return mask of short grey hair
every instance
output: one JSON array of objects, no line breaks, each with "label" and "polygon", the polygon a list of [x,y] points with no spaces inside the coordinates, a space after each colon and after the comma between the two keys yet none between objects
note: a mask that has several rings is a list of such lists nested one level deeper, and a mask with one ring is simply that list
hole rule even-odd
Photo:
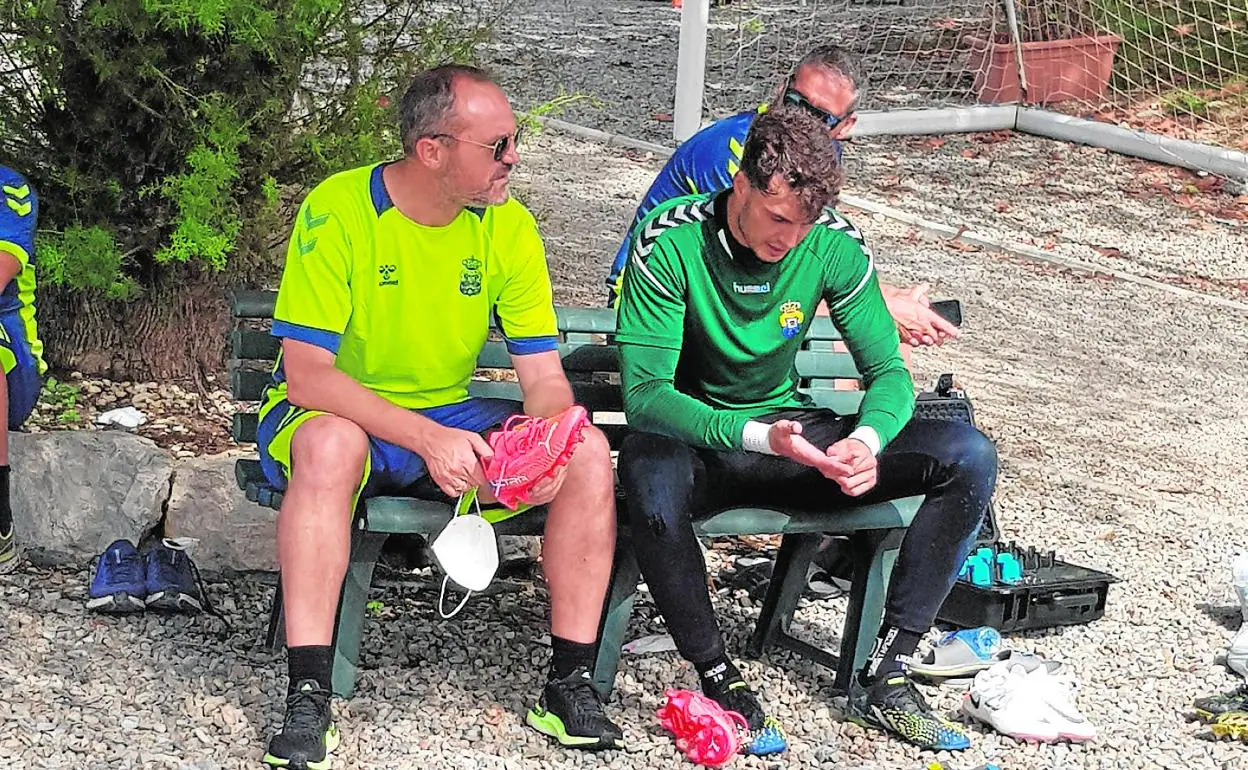
[{"label": "short grey hair", "polygon": [[446,131],[446,124],[454,109],[454,84],[457,78],[466,78],[476,82],[495,83],[486,71],[474,66],[448,63],[419,73],[413,80],[400,101],[400,134],[405,155],[413,153],[417,139]]},{"label": "short grey hair", "polygon": [[786,79],[789,83],[803,67],[810,66],[816,67],[843,78],[852,86],[855,91],[859,90],[860,75],[857,62],[853,56],[845,49],[837,45],[827,44],[816,47],[805,54],[793,67]]}]

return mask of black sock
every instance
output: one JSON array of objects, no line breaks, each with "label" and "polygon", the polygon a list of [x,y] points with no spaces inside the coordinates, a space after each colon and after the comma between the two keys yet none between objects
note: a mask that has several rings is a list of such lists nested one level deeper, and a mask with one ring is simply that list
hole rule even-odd
[{"label": "black sock", "polygon": [[293,692],[299,683],[310,679],[316,681],[321,688],[328,691],[332,689],[332,649],[329,645],[288,647],[289,676],[288,693]]},{"label": "black sock", "polygon": [[903,664],[898,658],[904,656],[909,656],[913,654],[922,638],[922,634],[886,624],[881,627],[868,661],[858,675],[859,684],[865,687],[890,675],[903,670]]},{"label": "black sock", "polygon": [[698,674],[703,692],[709,697],[725,694],[729,685],[742,679],[741,675],[738,670],[725,654],[721,654],[720,656],[704,663],[694,663],[694,667]]},{"label": "black sock", "polygon": [[598,646],[596,642],[590,643],[581,643],[568,640],[552,635],[551,639],[552,653],[551,665],[548,674],[548,681],[566,678],[579,668],[592,670],[595,664]]},{"label": "black sock", "polygon": [[6,465],[0,465],[0,535],[6,536],[12,533],[13,526],[10,496],[10,466]]}]

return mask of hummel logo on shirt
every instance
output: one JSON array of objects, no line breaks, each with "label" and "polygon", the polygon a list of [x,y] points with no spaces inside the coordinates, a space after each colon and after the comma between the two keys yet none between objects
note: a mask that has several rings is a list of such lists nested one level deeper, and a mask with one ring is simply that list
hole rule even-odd
[{"label": "hummel logo on shirt", "polygon": [[742,284],[734,282],[733,287],[734,291],[739,294],[766,294],[771,292],[771,283],[767,282],[760,284]]}]

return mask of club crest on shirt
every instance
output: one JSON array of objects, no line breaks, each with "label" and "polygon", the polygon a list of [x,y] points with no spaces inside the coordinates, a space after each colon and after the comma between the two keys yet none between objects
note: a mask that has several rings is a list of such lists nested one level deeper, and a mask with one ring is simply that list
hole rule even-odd
[{"label": "club crest on shirt", "polygon": [[801,303],[797,301],[786,301],[781,305],[778,319],[782,334],[786,339],[790,339],[799,334],[804,320],[804,314],[801,308]]},{"label": "club crest on shirt", "polygon": [[463,268],[460,279],[459,290],[465,296],[473,296],[480,293],[482,284],[482,276],[480,270],[482,263],[474,257],[470,257],[460,262]]}]

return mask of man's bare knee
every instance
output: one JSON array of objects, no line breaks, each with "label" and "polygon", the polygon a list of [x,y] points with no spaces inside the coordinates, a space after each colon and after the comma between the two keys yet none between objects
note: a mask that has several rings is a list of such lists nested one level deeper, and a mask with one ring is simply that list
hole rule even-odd
[{"label": "man's bare knee", "polygon": [[292,474],[291,485],[308,485],[326,489],[348,488],[354,491],[362,477],[369,449],[368,436],[361,428],[351,421],[332,415],[321,415],[311,419],[297,428],[292,439],[291,450]]},{"label": "man's bare knee", "polygon": [[571,462],[570,471],[572,466],[581,465],[600,470],[603,466],[610,467],[610,445],[604,433],[594,425],[586,425],[584,429],[583,440],[574,453]]},{"label": "man's bare knee", "polygon": [[585,491],[601,491],[605,494],[613,494],[614,480],[610,455],[610,445],[604,433],[595,426],[589,425],[584,429],[583,439],[570,460],[564,486],[569,486]]}]

